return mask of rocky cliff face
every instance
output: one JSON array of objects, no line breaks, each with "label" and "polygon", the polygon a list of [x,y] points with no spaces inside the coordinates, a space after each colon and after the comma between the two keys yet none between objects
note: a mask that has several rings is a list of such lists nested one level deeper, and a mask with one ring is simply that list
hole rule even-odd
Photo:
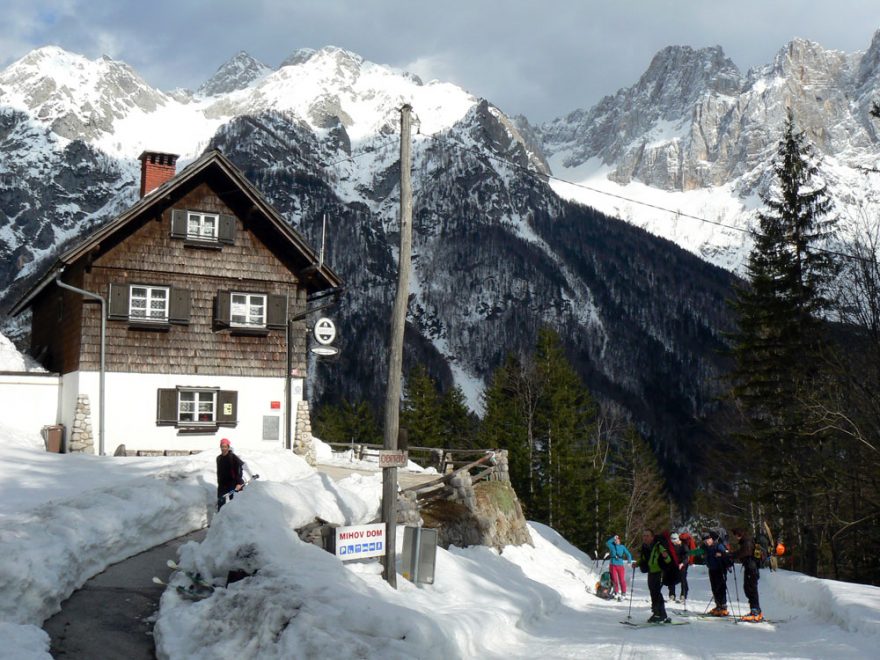
[{"label": "rocky cliff face", "polygon": [[798,38],[780,50],[771,64],[742,75],[719,47],[694,50],[688,47],[668,47],[657,54],[646,72],[635,85],[606,98],[589,111],[576,111],[541,128],[547,153],[565,152],[565,166],[576,167],[595,157],[612,168],[608,178],[623,184],[635,181],[666,190],[689,191],[741,180],[740,193],[751,194],[775,149],[786,108],[792,108],[798,124],[825,155],[838,156],[852,166],[877,159],[877,131],[867,115],[871,95],[877,95],[879,32],[866,54],[847,55]]}]

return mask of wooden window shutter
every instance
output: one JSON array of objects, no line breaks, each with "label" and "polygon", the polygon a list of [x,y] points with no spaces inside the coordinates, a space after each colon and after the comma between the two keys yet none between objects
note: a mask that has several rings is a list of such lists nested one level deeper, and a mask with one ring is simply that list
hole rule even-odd
[{"label": "wooden window shutter", "polygon": [[189,324],[191,315],[191,295],[189,290],[172,288],[170,291],[169,312],[169,322],[176,324]]},{"label": "wooden window shutter", "polygon": [[214,304],[214,327],[226,328],[230,326],[231,316],[231,292],[227,291],[218,291]]},{"label": "wooden window shutter", "polygon": [[287,324],[287,317],[288,301],[286,295],[269,295],[267,298],[267,308],[266,327],[274,329],[285,329]]},{"label": "wooden window shutter", "polygon": [[216,419],[218,425],[233,426],[237,425],[237,391],[219,390],[217,397],[217,410]]},{"label": "wooden window shutter", "polygon": [[129,316],[129,285],[112,284],[111,282],[107,315],[109,320],[128,320]]},{"label": "wooden window shutter", "polygon": [[171,236],[174,238],[186,238],[187,232],[187,211],[179,209],[172,209],[171,230]]},{"label": "wooden window shutter", "polygon": [[157,425],[177,425],[178,421],[177,417],[178,413],[178,389],[157,389]]},{"label": "wooden window shutter", "polygon": [[234,244],[236,225],[236,217],[231,215],[220,215],[219,219],[218,236],[218,241],[229,244]]}]

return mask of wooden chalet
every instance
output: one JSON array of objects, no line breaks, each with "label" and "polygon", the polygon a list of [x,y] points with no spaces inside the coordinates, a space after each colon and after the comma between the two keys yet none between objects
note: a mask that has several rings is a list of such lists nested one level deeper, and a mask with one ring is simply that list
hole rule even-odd
[{"label": "wooden chalet", "polygon": [[[309,298],[339,288],[341,280],[225,156],[212,150],[176,174],[176,155],[150,152],[142,153],[141,200],[61,256],[10,311],[14,315],[32,309],[30,353],[48,369],[60,374],[58,422],[66,428],[71,450],[96,451],[113,452],[122,444],[129,451],[190,451],[216,447],[220,437],[229,437],[236,447],[294,447],[311,439],[304,393],[309,339],[304,320]],[[105,330],[103,369],[101,365],[102,326]]]}]

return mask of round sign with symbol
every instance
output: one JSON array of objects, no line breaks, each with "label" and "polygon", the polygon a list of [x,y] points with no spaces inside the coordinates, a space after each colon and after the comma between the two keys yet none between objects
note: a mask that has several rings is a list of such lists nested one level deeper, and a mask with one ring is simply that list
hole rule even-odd
[{"label": "round sign with symbol", "polygon": [[314,336],[317,342],[323,345],[329,345],[334,341],[336,334],[336,329],[332,320],[328,318],[324,317],[317,321],[314,327]]}]

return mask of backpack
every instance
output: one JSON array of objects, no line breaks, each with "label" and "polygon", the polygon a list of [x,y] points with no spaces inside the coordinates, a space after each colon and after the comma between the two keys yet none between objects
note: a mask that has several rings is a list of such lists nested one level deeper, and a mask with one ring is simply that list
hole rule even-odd
[{"label": "backpack", "polygon": [[764,567],[769,555],[768,550],[768,544],[764,538],[760,537],[756,537],[754,543],[754,557],[759,567]]},{"label": "backpack", "polygon": [[687,557],[688,564],[694,564],[695,558],[693,555],[689,555],[689,552],[696,549],[696,543],[693,537],[687,532],[682,532],[679,536],[683,548]]}]

